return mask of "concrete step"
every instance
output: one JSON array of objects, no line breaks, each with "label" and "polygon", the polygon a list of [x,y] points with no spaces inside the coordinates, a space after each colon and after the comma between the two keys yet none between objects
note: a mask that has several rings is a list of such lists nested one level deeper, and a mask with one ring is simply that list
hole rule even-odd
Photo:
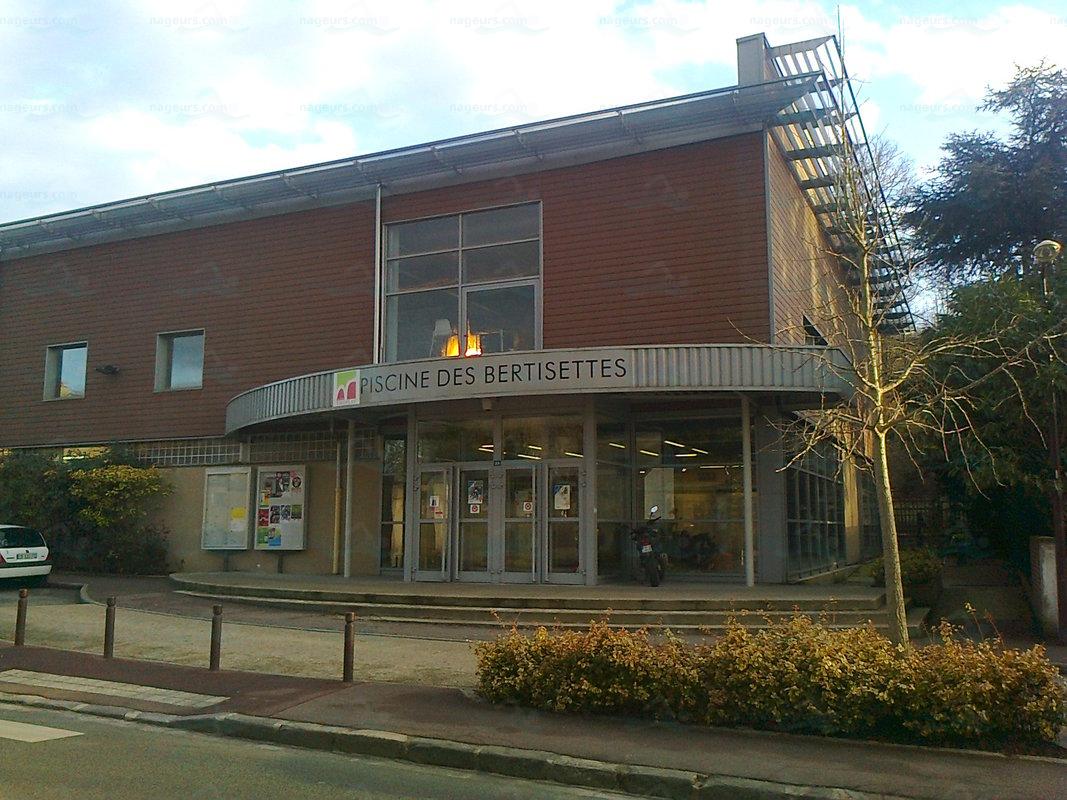
[{"label": "concrete step", "polygon": [[[287,610],[327,614],[353,612],[361,619],[379,622],[401,622],[449,625],[518,625],[524,627],[546,625],[585,627],[592,621],[605,620],[612,626],[627,627],[665,627],[697,630],[704,627],[723,628],[731,617],[746,626],[759,627],[790,618],[795,612],[791,610],[693,610],[625,609],[621,610],[592,608],[509,608],[497,606],[453,606],[418,603],[338,603],[327,601],[233,595],[226,595],[228,601]],[[841,609],[827,611],[819,609],[800,612],[835,626],[842,627],[884,622],[885,609]],[[182,590],[178,593],[191,596],[220,599],[215,595]]]},{"label": "concrete step", "polygon": [[667,612],[689,611],[712,612],[732,611],[736,609],[792,612],[795,608],[803,612],[822,611],[877,611],[885,606],[885,593],[854,595],[836,599],[830,596],[745,597],[741,594],[731,597],[682,597],[665,592],[663,597],[629,596],[623,592],[613,597],[608,590],[596,596],[574,592],[572,588],[537,587],[545,590],[527,594],[501,591],[500,595],[410,592],[401,589],[386,592],[246,584],[238,582],[210,583],[176,575],[170,577],[180,591],[202,597],[276,600],[354,606],[430,606],[438,608],[465,607],[507,609],[544,609],[577,610],[584,612],[658,611]]}]

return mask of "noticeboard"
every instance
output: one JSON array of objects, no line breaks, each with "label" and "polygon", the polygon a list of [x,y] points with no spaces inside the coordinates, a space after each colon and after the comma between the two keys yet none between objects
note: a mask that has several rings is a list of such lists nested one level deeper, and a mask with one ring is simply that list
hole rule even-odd
[{"label": "noticeboard", "polygon": [[305,521],[307,512],[306,497],[307,493],[306,468],[302,465],[261,466],[257,470],[255,490],[256,498],[255,540],[254,545],[256,550],[303,550],[305,546]]},{"label": "noticeboard", "polygon": [[249,526],[249,510],[251,491],[251,467],[220,467],[206,469],[205,476],[204,506],[201,548],[205,550],[244,550],[248,548]]}]

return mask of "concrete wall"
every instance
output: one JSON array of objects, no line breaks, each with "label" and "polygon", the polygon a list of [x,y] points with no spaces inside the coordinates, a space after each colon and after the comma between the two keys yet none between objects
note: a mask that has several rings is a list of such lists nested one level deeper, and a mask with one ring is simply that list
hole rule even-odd
[{"label": "concrete wall", "polygon": [[354,472],[354,493],[352,538],[351,575],[377,575],[379,571],[379,561],[380,555],[379,534],[381,515],[381,469],[380,462],[356,462]]},{"label": "concrete wall", "polygon": [[[280,554],[285,573],[312,574],[329,574],[333,572],[335,516],[335,465],[328,462],[307,463],[306,550],[283,553],[253,550],[220,552],[201,550],[205,472],[205,467],[166,468],[159,470],[174,489],[154,516],[153,522],[168,529],[168,566],[173,571],[218,571],[223,569],[226,555],[232,571],[278,572]],[[376,460],[356,463],[353,523],[352,574],[373,575],[378,573],[378,536],[381,486],[380,467]]]},{"label": "concrete wall", "polygon": [[1031,601],[1043,633],[1047,636],[1055,637],[1058,627],[1058,603],[1055,555],[1055,541],[1053,537],[1030,537],[1031,557]]}]

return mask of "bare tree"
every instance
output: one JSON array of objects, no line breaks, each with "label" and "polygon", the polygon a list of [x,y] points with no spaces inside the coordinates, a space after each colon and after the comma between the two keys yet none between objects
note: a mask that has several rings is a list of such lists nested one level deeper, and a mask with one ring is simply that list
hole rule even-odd
[{"label": "bare tree", "polygon": [[[832,206],[825,211],[827,236],[814,246],[823,258],[819,284],[832,288],[812,311],[829,345],[844,351],[851,365],[845,371],[829,356],[823,358],[826,368],[840,374],[855,390],[850,401],[838,404],[825,403],[817,410],[800,414],[786,428],[793,445],[794,462],[831,444],[839,453],[842,463],[870,464],[878,506],[891,640],[907,645],[908,635],[889,460],[890,441],[894,439],[910,454],[935,442],[947,452],[954,437],[969,437],[981,447],[981,433],[971,422],[978,388],[996,374],[1012,375],[1013,368],[1033,360],[1034,341],[1012,350],[1003,344],[1003,333],[1015,323],[1008,317],[995,329],[965,336],[916,329],[908,304],[915,291],[919,258],[903,249],[896,231],[897,207],[888,200],[906,195],[900,188],[910,172],[891,145],[855,147],[844,129],[829,163],[833,164]],[[962,367],[944,369],[945,364],[977,363],[996,365],[976,373]],[[1042,331],[1041,342],[1064,334],[1062,330]]]}]

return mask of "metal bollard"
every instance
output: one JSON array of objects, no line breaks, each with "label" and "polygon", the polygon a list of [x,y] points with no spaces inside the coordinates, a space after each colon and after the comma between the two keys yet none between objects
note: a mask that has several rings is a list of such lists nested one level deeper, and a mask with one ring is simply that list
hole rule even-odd
[{"label": "metal bollard", "polygon": [[343,676],[343,682],[348,683],[353,683],[354,659],[354,628],[355,614],[352,612],[347,612],[345,616],[344,639]]},{"label": "metal bollard", "polygon": [[25,643],[25,635],[28,600],[28,590],[22,587],[19,591],[14,641],[14,646],[23,646]]},{"label": "metal bollard", "polygon": [[219,671],[220,667],[220,661],[222,630],[222,605],[213,605],[213,612],[211,630],[211,638],[209,664],[209,671]]},{"label": "metal bollard", "polygon": [[116,605],[116,597],[112,596],[107,598],[106,602],[105,617],[104,646],[103,644],[103,657],[108,659],[113,658],[114,648],[114,636]]}]

